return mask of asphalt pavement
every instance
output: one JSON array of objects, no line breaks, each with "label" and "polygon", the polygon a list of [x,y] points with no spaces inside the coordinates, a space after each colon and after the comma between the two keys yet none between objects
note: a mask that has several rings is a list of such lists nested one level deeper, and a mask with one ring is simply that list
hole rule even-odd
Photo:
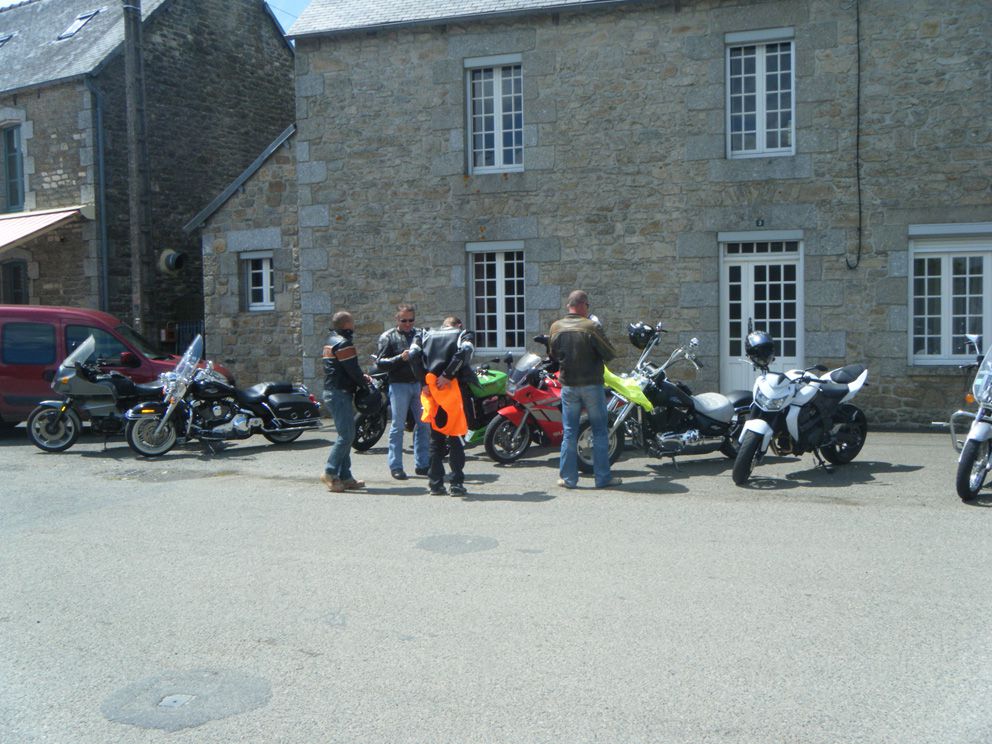
[{"label": "asphalt pavement", "polygon": [[390,479],[383,446],[354,457],[354,473],[369,482],[366,491],[331,495],[317,480],[334,434],[309,432],[294,444],[278,446],[258,437],[211,451],[195,443],[153,461],[136,458],[123,441],[88,437],[64,454],[44,454],[25,441],[22,429],[0,443],[0,742],[147,742],[564,743],[577,742],[978,744],[992,742],[992,653],[984,623],[992,613],[988,560],[992,552],[992,490],[970,506],[954,494],[955,456],[946,433],[872,433],[859,459],[828,473],[810,458],[773,458],[758,468],[752,488],[733,486],[730,461],[717,454],[662,462],[628,451],[614,470],[625,482],[615,490],[557,488],[556,453],[540,448],[512,467],[496,467],[478,446],[469,450],[465,498],[430,496],[425,478]]}]

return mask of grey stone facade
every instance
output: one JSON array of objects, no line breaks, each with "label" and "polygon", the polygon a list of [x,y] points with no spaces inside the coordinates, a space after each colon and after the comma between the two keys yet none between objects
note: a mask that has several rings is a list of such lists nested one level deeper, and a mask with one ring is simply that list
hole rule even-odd
[{"label": "grey stone facade", "polygon": [[[720,386],[721,310],[721,233],[797,231],[801,234],[805,359],[833,366],[861,360],[869,365],[871,386],[858,398],[872,422],[923,426],[957,408],[964,378],[956,366],[928,367],[909,364],[909,226],[917,223],[992,223],[989,68],[991,5],[963,0],[839,3],[828,0],[702,0],[694,2],[618,5],[607,8],[319,36],[311,31],[297,39],[296,84],[302,374],[308,384],[319,379],[318,354],[331,312],[345,308],[356,314],[357,340],[369,352],[400,300],[416,302],[422,322],[435,325],[448,312],[470,316],[466,244],[487,241],[522,241],[526,264],[527,337],[547,329],[572,287],[586,288],[609,334],[626,353],[620,369],[636,357],[623,332],[628,321],[664,321],[673,343],[698,335],[707,365],[695,383],[703,390]],[[788,156],[729,159],[726,155],[725,53],[727,34],[785,27],[793,29],[796,61],[796,153]],[[524,166],[523,171],[473,176],[467,165],[465,59],[519,54],[524,83]]]},{"label": "grey stone facade", "polygon": [[[152,324],[158,328],[172,321],[202,320],[204,299],[199,235],[186,235],[181,227],[251,161],[265,145],[291,122],[293,114],[293,52],[261,0],[162,0],[143,24],[143,57],[149,173],[149,248],[155,259],[168,248],[185,254],[187,261],[178,275],[156,271],[152,279]],[[94,204],[97,219],[21,245],[17,250],[29,257],[31,303],[101,307],[101,282],[106,282],[107,309],[124,320],[131,317],[131,261],[128,198],[128,164],[123,57],[118,48],[99,63],[92,73],[60,84],[44,83],[28,90],[0,91],[0,122],[19,122],[25,134],[26,211]],[[28,17],[29,7],[3,11],[0,20]],[[106,240],[106,279],[102,278],[101,240]],[[42,22],[49,6],[38,7]],[[84,26],[78,42],[87,43]]]}]

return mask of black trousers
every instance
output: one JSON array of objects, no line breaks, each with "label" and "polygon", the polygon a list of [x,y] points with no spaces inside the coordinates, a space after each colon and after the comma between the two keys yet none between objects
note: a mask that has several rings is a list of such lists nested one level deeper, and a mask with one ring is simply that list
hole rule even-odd
[{"label": "black trousers", "polygon": [[430,433],[429,452],[429,468],[428,475],[430,488],[439,489],[443,487],[444,483],[445,470],[443,462],[445,456],[448,455],[451,472],[450,482],[454,484],[463,485],[465,460],[464,443],[460,437],[446,435],[437,431],[432,428]]}]

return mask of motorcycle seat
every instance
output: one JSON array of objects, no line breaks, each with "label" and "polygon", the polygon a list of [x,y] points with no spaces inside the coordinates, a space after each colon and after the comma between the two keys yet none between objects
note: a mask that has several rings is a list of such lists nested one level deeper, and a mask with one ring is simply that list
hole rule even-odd
[{"label": "motorcycle seat", "polygon": [[842,398],[850,392],[850,388],[848,384],[830,383],[823,383],[818,385],[821,394],[829,398]]},{"label": "motorcycle seat", "polygon": [[855,381],[866,369],[864,365],[854,364],[833,370],[829,373],[829,377],[834,383],[838,383],[843,385],[847,385]]},{"label": "motorcycle seat", "polygon": [[733,418],[734,412],[734,407],[730,400],[725,396],[719,393],[710,392],[693,395],[692,399],[698,412],[713,420],[728,422]]},{"label": "motorcycle seat", "polygon": [[289,382],[275,382],[269,381],[257,384],[244,390],[238,390],[238,400],[242,403],[258,403],[273,394],[288,393],[294,392],[295,388],[293,384]]}]

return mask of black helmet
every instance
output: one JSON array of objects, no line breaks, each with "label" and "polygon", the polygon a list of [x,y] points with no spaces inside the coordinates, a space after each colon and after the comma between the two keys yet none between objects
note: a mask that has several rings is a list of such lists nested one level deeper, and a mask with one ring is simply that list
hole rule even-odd
[{"label": "black helmet", "polygon": [[771,336],[767,333],[763,331],[755,331],[748,334],[746,338],[744,347],[746,356],[750,359],[753,364],[761,368],[767,368],[774,359],[774,342]]},{"label": "black helmet", "polygon": [[628,324],[628,337],[631,343],[637,348],[641,350],[645,349],[648,344],[655,334],[655,330],[650,326],[642,322]]}]

